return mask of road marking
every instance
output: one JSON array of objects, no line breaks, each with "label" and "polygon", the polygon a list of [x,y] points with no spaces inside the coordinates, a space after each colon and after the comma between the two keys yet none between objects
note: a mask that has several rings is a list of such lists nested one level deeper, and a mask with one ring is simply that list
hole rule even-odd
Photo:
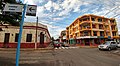
[{"label": "road marking", "polygon": [[61,47],[57,48],[54,49],[71,49],[80,48],[78,47]]},{"label": "road marking", "polygon": [[21,64],[29,64],[34,63],[38,63],[38,61],[32,60],[28,60],[30,61],[26,60],[25,61],[23,60],[18,62]]}]

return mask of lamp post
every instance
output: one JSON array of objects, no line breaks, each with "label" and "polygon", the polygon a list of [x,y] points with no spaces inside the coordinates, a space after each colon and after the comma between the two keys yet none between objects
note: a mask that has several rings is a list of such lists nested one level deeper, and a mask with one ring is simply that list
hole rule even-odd
[{"label": "lamp post", "polygon": [[38,17],[37,15],[36,27],[36,32],[35,43],[35,49],[37,49],[37,34],[38,22]]}]

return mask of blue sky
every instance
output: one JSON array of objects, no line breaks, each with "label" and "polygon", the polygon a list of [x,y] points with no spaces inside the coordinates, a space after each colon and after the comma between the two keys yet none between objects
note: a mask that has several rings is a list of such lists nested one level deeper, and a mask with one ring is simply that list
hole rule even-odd
[{"label": "blue sky", "polygon": [[[58,38],[58,35],[59,37],[61,31],[66,29],[66,27],[70,25],[76,18],[85,14],[93,14],[101,16],[104,16],[108,18],[112,18],[112,17],[116,18],[118,26],[119,25],[120,25],[120,0],[20,0],[23,2],[27,4],[33,5],[37,5],[37,15],[39,18],[39,23],[41,23],[47,25],[51,36],[56,37],[54,38]],[[36,22],[36,17],[34,17],[26,16],[25,21],[26,22]],[[117,27],[119,28],[119,34],[120,32],[120,26]]]}]

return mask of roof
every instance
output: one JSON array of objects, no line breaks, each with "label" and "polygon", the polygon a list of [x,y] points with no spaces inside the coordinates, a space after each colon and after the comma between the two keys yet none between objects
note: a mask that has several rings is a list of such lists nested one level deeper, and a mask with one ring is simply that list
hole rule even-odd
[{"label": "roof", "polygon": [[[25,21],[24,26],[36,26],[36,22],[26,22]],[[40,23],[38,23],[38,25],[39,27],[46,28],[47,30],[47,26]]]}]

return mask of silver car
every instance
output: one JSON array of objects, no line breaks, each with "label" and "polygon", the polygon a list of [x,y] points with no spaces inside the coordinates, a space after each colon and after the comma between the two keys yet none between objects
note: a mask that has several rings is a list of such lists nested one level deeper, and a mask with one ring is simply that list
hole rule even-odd
[{"label": "silver car", "polygon": [[120,47],[120,43],[118,41],[117,46],[119,49]]},{"label": "silver car", "polygon": [[106,41],[105,43],[98,45],[99,50],[105,49],[109,50],[109,51],[113,49],[117,49],[117,43],[113,41]]}]

